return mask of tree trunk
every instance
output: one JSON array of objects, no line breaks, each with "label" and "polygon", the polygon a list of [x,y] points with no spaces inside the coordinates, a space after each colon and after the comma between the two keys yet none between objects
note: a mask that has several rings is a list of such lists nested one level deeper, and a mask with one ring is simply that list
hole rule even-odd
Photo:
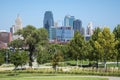
[{"label": "tree trunk", "polygon": [[104,69],[106,73],[107,69],[106,62],[106,58],[107,52],[108,52],[106,48],[105,47],[104,54]]},{"label": "tree trunk", "polygon": [[30,52],[29,57],[29,65],[32,69],[32,64],[33,60],[32,56],[33,54],[34,53]]},{"label": "tree trunk", "polygon": [[35,48],[33,44],[32,46],[30,43],[29,48],[29,54],[30,52],[29,57],[29,65],[32,69],[32,62],[34,61],[33,58],[33,53]]},{"label": "tree trunk", "polygon": [[15,74],[14,75],[16,76],[16,72],[17,66],[15,66],[15,73],[14,71]]},{"label": "tree trunk", "polygon": [[82,66],[82,59],[81,61],[81,68]]},{"label": "tree trunk", "polygon": [[107,71],[106,68],[107,70],[106,66],[107,68],[106,63],[106,57],[104,57],[104,68],[105,72]]},{"label": "tree trunk", "polygon": [[76,65],[77,67],[78,65],[78,58],[77,56]]},{"label": "tree trunk", "polygon": [[119,59],[117,55],[117,67],[119,67]]},{"label": "tree trunk", "polygon": [[96,65],[95,63],[96,67],[96,73],[98,70],[98,59],[96,59]]},{"label": "tree trunk", "polygon": [[98,70],[98,59],[96,59],[96,67]]}]

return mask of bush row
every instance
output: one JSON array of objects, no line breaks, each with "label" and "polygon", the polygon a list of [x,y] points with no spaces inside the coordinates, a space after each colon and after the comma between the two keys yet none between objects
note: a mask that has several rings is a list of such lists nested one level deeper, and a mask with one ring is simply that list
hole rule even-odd
[{"label": "bush row", "polygon": [[[106,76],[120,76],[120,71],[108,72],[110,71],[106,72],[102,71],[91,70],[79,69],[75,68],[70,70],[71,71],[63,71],[63,69],[61,68],[57,69],[57,71],[56,73],[54,69],[49,69],[43,68],[45,69],[33,69],[21,70],[17,70],[16,73],[39,73],[52,74],[56,74],[54,73],[61,74],[69,74],[82,75],[93,75]],[[15,71],[13,70],[11,71],[0,71],[1,75],[3,73],[15,73]]]}]

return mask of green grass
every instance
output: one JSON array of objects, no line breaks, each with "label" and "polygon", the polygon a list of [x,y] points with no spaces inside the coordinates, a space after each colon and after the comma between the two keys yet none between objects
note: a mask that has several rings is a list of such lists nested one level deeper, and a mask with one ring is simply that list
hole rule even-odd
[{"label": "green grass", "polygon": [[37,77],[35,78],[1,78],[0,80],[107,80],[109,79],[101,78],[80,78],[76,77],[72,78],[73,77],[69,78],[64,77],[58,78],[55,77],[51,78],[47,77],[49,78],[45,77],[46,78],[41,77],[43,78]]},{"label": "green grass", "polygon": [[109,80],[107,78],[103,78],[91,77],[84,77],[76,75],[70,75],[66,74],[68,75],[64,74],[46,74],[32,73],[24,73],[20,74],[17,74],[16,76],[13,74],[0,74],[0,80]]}]

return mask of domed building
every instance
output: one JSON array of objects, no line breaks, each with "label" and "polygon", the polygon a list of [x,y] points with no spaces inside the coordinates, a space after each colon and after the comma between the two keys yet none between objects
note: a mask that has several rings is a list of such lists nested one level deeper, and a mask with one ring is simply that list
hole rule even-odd
[{"label": "domed building", "polygon": [[22,37],[17,35],[14,35],[14,33],[23,28],[22,25],[22,20],[20,16],[18,14],[17,17],[15,20],[15,25],[12,25],[11,29],[10,27],[10,33],[11,31],[13,40],[18,39],[18,38],[22,39]]},{"label": "domed building", "polygon": [[15,21],[15,32],[16,32],[20,29],[22,29],[22,21],[19,15],[17,15],[17,17]]}]

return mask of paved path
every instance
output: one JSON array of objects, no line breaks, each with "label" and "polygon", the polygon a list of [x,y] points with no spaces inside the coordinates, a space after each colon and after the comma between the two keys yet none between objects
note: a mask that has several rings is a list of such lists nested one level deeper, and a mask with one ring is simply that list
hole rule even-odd
[{"label": "paved path", "polygon": [[70,77],[68,78],[73,77],[79,77],[77,78],[85,77],[89,77],[102,78],[108,78],[110,80],[120,80],[120,77],[116,77],[106,76],[35,76],[31,77],[22,77],[25,78],[66,78]]}]

